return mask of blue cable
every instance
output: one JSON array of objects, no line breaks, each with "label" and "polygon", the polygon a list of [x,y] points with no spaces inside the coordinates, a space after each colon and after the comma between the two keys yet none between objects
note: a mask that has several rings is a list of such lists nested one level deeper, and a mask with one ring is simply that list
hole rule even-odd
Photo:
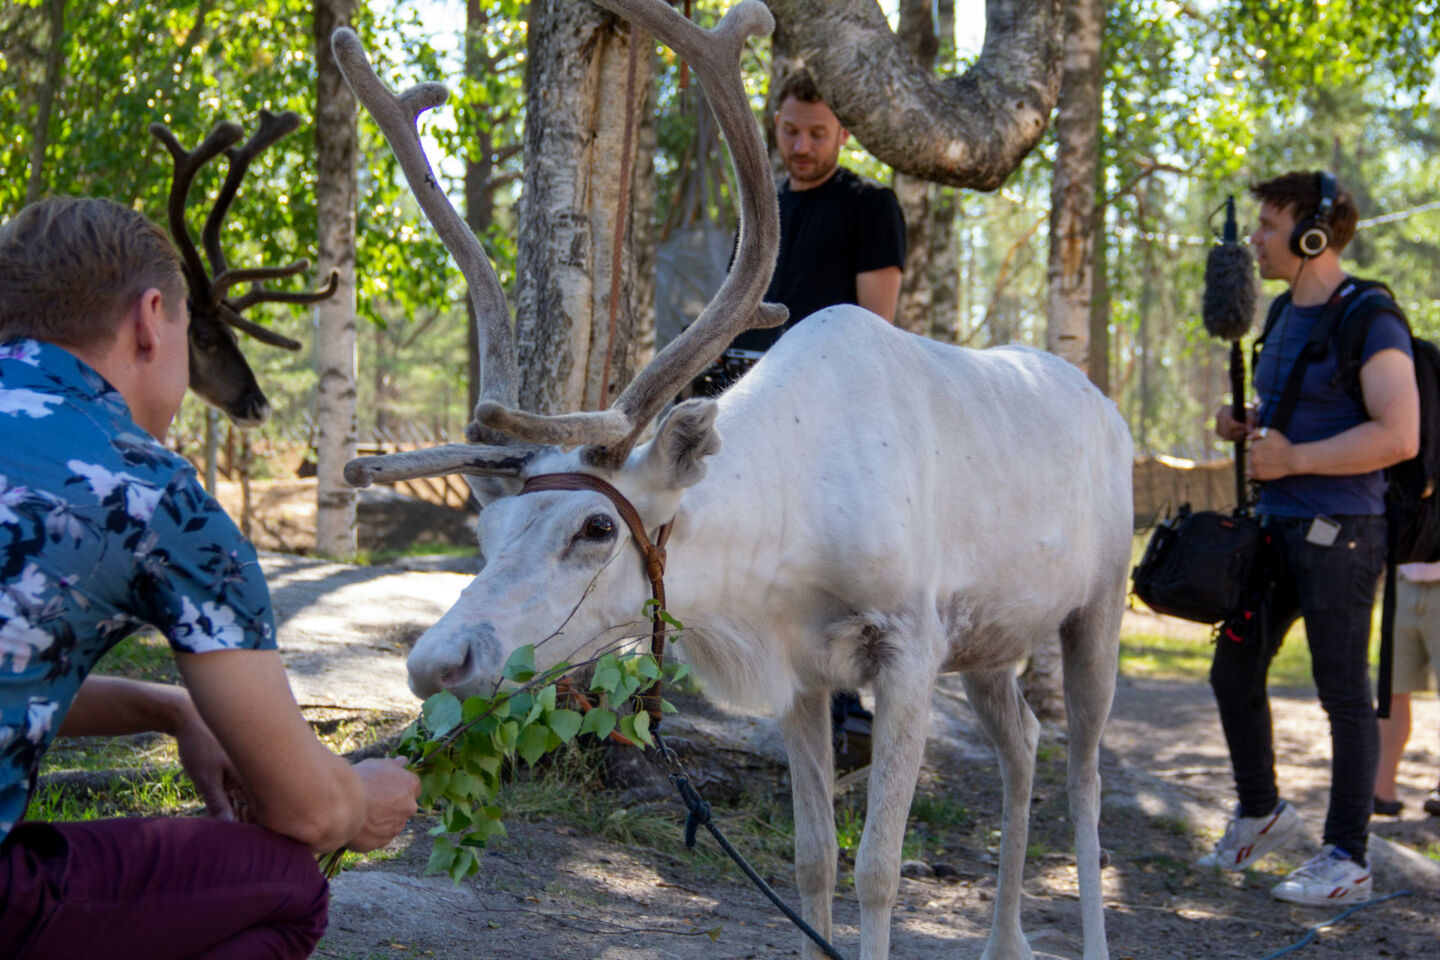
[{"label": "blue cable", "polygon": [[1309,928],[1304,938],[1291,945],[1265,956],[1260,960],[1274,960],[1284,955],[1300,949],[1313,941],[1320,930],[1326,927],[1335,925],[1356,911],[1379,904],[1391,899],[1411,895],[1411,890],[1402,890],[1387,895],[1383,897],[1355,905],[1330,919],[1314,925]]}]

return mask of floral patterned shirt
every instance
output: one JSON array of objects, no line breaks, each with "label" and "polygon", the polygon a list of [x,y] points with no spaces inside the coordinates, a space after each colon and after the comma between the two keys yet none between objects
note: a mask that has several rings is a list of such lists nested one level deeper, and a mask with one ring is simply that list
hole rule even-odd
[{"label": "floral patterned shirt", "polygon": [[83,679],[105,652],[144,623],[160,629],[176,651],[198,653],[226,649],[274,649],[275,633],[269,593],[252,546],[198,482],[194,469],[135,424],[124,398],[93,369],[67,351],[53,345],[22,339],[0,344],[0,841],[23,814],[41,762]]}]

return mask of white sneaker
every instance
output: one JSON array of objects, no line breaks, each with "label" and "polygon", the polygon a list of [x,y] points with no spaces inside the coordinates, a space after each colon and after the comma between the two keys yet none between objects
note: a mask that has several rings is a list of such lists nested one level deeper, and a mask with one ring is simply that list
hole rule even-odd
[{"label": "white sneaker", "polygon": [[1328,906],[1333,904],[1366,902],[1371,899],[1373,887],[1371,870],[1355,862],[1346,851],[1327,843],[1320,854],[1289,874],[1285,880],[1272,888],[1271,893],[1276,899],[1303,905]]},{"label": "white sneaker", "polygon": [[1255,861],[1288,842],[1300,832],[1304,821],[1288,802],[1281,800],[1275,810],[1267,816],[1249,818],[1240,816],[1238,804],[1223,836],[1213,851],[1199,858],[1196,865],[1203,868],[1218,868],[1231,871],[1243,870]]}]

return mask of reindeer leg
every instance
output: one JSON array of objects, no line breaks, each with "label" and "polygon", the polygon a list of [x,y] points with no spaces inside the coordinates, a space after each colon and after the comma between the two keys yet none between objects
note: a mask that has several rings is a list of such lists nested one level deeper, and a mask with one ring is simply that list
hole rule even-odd
[{"label": "reindeer leg", "polygon": [[[827,940],[831,939],[832,925],[831,909],[836,877],[838,850],[834,821],[833,796],[834,778],[830,715],[830,690],[808,690],[796,696],[790,710],[779,720],[787,751],[791,776],[795,829],[795,865],[797,885],[802,899],[802,917]],[[802,937],[802,960],[822,960],[823,954],[808,937]]]},{"label": "reindeer leg", "polygon": [[1003,811],[997,891],[991,931],[981,960],[1032,960],[1033,954],[1021,928],[1020,901],[1039,725],[1020,693],[1013,669],[1002,669],[962,674],[967,697],[997,750],[1003,783]]},{"label": "reindeer leg", "polygon": [[872,763],[869,776],[866,822],[856,858],[855,886],[861,910],[861,960],[885,960],[888,956],[891,916],[898,889],[903,838],[928,732],[933,671],[904,659],[886,668],[874,682],[876,705],[872,739]]},{"label": "reindeer leg", "polygon": [[1100,783],[1098,757],[1101,736],[1111,708],[1116,679],[1121,608],[1119,589],[1103,591],[1099,601],[1076,613],[1062,626],[1061,635],[1065,699],[1069,740],[1067,772],[1070,813],[1074,828],[1085,960],[1109,960],[1105,931],[1098,824],[1100,807]]}]

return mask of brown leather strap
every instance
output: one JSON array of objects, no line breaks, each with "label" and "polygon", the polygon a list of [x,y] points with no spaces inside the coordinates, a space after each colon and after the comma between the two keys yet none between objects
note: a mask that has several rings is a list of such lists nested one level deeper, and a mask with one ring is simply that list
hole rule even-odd
[{"label": "brown leather strap", "polygon": [[[661,614],[666,605],[663,577],[666,560],[665,544],[673,526],[673,518],[658,529],[656,540],[652,543],[637,510],[622,493],[606,481],[591,474],[576,472],[539,474],[526,480],[519,495],[533,492],[586,490],[599,493],[611,501],[630,530],[632,538],[642,555],[656,605],[652,613],[652,652],[658,667],[663,667],[665,632]],[[650,716],[652,729],[658,731],[662,715],[661,704],[661,681],[659,677],[639,696],[642,706]]]}]

